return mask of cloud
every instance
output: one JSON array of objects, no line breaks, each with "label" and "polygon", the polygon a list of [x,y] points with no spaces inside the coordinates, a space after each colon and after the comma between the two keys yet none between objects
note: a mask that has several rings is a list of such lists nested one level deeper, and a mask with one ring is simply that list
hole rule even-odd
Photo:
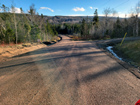
[{"label": "cloud", "polygon": [[97,7],[93,7],[91,6],[88,8],[93,9],[99,9]]},{"label": "cloud", "polygon": [[46,7],[40,7],[39,11],[40,10],[44,9],[49,10],[52,12],[53,12],[55,11],[50,8]]},{"label": "cloud", "polygon": [[136,9],[140,9],[140,7],[136,7]]},{"label": "cloud", "polygon": [[118,16],[122,18],[128,17],[126,18],[131,17],[131,14],[127,13],[129,14],[122,13],[120,12],[119,11]]},{"label": "cloud", "polygon": [[77,12],[78,11],[82,11],[82,12],[86,10],[82,7],[83,8],[75,7],[77,8],[73,8],[73,11]]},{"label": "cloud", "polygon": [[[126,14],[121,12],[117,12],[119,13],[115,15],[114,17],[118,17],[123,18],[127,17],[127,18],[131,17],[131,14]],[[104,14],[100,14],[97,16],[106,16]],[[113,17],[113,16],[111,13],[110,15],[107,16],[109,17]]]},{"label": "cloud", "polygon": [[91,9],[93,9],[93,7],[88,7]]},{"label": "cloud", "polygon": [[21,12],[20,8],[15,7],[14,10],[10,9],[10,12],[12,13],[16,12],[14,13],[21,13]]}]

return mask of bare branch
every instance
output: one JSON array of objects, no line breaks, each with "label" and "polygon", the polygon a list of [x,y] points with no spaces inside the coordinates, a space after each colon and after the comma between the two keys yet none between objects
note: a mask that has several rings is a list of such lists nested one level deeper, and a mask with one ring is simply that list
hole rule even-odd
[{"label": "bare branch", "polygon": [[109,17],[107,16],[111,13],[111,9],[109,8],[105,8],[103,12],[106,18],[107,17]]}]

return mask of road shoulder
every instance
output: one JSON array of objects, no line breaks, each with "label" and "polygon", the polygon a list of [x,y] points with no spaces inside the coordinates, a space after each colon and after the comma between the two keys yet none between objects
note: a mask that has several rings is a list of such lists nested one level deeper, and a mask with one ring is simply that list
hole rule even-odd
[{"label": "road shoulder", "polygon": [[126,63],[128,62],[122,61],[117,58],[112,54],[108,51],[107,50],[107,49],[103,47],[100,43],[101,42],[96,42],[96,44],[101,51],[102,51],[108,56],[115,60],[122,66],[134,75],[139,79],[140,79],[140,75],[139,70],[140,69],[136,68],[130,64]]}]

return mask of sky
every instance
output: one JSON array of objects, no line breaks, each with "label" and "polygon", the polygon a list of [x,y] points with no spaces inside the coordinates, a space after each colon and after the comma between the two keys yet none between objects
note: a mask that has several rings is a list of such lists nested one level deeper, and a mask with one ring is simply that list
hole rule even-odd
[{"label": "sky", "polygon": [[36,11],[40,14],[51,16],[93,16],[95,9],[98,9],[98,13],[100,17],[101,16],[103,15],[103,10],[106,8],[114,8],[118,13],[120,17],[124,17],[126,13],[127,14],[130,14],[130,10],[135,7],[139,0],[0,0],[0,5],[4,4],[5,6],[10,7],[12,3],[16,7],[16,11],[17,13],[20,12],[20,9],[18,8],[22,7],[22,8],[26,14],[31,4],[34,4],[35,6]]}]

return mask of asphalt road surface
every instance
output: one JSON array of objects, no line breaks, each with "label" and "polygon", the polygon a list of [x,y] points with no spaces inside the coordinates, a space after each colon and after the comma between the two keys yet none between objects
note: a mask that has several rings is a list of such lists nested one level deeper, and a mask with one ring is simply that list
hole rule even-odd
[{"label": "asphalt road surface", "polygon": [[81,41],[70,41],[68,37],[62,35],[63,40],[60,42],[51,46],[44,48],[25,54],[19,56],[9,61],[3,62],[0,63],[0,105],[134,105],[140,98],[140,80],[135,77],[134,75],[124,68],[113,59],[108,56],[103,52],[96,46],[95,42]]}]

